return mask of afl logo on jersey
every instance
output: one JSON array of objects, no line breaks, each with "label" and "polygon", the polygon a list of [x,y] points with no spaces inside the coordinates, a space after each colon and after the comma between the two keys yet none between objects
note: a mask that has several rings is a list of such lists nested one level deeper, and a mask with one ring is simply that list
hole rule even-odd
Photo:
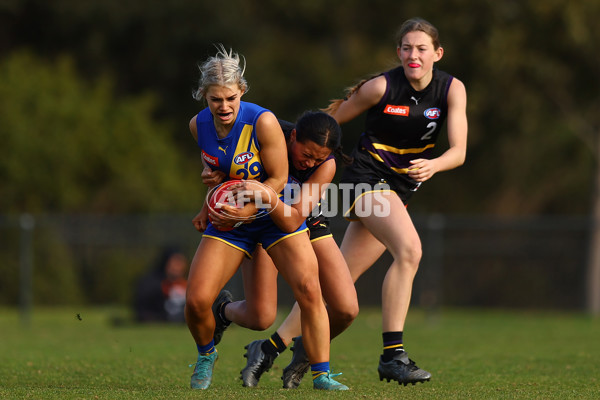
[{"label": "afl logo on jersey", "polygon": [[429,119],[433,119],[432,120],[440,118],[441,114],[441,110],[438,108],[430,108],[424,111],[424,116]]},{"label": "afl logo on jersey", "polygon": [[254,154],[251,152],[245,152],[236,156],[234,159],[235,164],[240,165],[246,164],[248,162],[254,157]]}]

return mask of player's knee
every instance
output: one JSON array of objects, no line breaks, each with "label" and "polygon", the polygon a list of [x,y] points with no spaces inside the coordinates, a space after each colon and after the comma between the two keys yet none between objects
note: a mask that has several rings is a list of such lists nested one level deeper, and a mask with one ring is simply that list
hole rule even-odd
[{"label": "player's knee", "polygon": [[259,331],[263,331],[267,329],[272,326],[275,321],[277,314],[276,307],[266,307],[264,308],[250,313],[248,320],[248,324],[247,328],[253,330]]},{"label": "player's knee", "polygon": [[297,285],[294,293],[296,300],[301,308],[308,307],[313,307],[322,301],[322,296],[319,281],[317,277],[310,277]]},{"label": "player's knee", "polygon": [[359,306],[358,301],[356,301],[347,309],[344,316],[345,320],[349,323],[352,323],[357,316],[358,316],[359,310]]},{"label": "player's knee", "polygon": [[416,245],[411,247],[409,251],[409,260],[410,260],[412,264],[416,265],[418,267],[422,257],[422,249],[420,243]]},{"label": "player's knee", "polygon": [[251,324],[250,329],[260,331],[262,331],[266,330],[272,326],[275,320],[275,317],[270,317],[262,314],[256,318]]},{"label": "player's knee", "polygon": [[350,326],[358,314],[358,306],[356,312],[352,310],[348,309],[338,313],[337,315],[337,319],[339,324],[345,326]]},{"label": "player's knee", "polygon": [[212,302],[205,296],[198,294],[190,294],[189,291],[186,297],[186,302],[185,307],[187,311],[185,312],[191,313],[197,315],[202,313],[207,310],[211,310]]},{"label": "player's knee", "polygon": [[409,245],[405,246],[399,251],[398,256],[399,260],[404,267],[410,268],[415,270],[417,269],[422,257],[422,249],[420,241],[416,241],[416,242]]},{"label": "player's knee", "polygon": [[354,320],[358,316],[359,308],[358,301],[353,301],[355,302],[350,302],[340,307],[333,308],[330,304],[328,306],[329,312],[341,325],[349,326]]}]

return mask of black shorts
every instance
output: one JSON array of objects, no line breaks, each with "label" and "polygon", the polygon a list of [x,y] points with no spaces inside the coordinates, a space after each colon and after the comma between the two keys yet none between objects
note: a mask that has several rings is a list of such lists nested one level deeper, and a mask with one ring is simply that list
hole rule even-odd
[{"label": "black shorts", "polygon": [[343,203],[351,205],[344,210],[344,218],[351,220],[357,219],[353,212],[356,200],[366,193],[378,191],[391,191],[395,192],[406,206],[412,195],[418,190],[420,183],[403,174],[399,174],[393,171],[383,163],[374,159],[364,148],[358,148],[353,151],[352,156],[354,159],[353,163],[345,168],[339,184],[351,184],[347,191],[349,194],[349,203],[347,200]]},{"label": "black shorts", "polygon": [[333,237],[330,228],[329,219],[321,214],[317,216],[311,216],[306,219],[306,224],[309,230],[309,236],[311,242],[327,237]]}]

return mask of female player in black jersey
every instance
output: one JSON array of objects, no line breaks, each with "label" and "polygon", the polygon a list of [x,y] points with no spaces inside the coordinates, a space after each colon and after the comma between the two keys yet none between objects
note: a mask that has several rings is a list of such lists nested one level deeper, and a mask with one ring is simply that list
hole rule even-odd
[{"label": "female player in black jersey", "polygon": [[[402,65],[365,81],[350,89],[345,99],[332,101],[327,110],[341,125],[366,112],[365,130],[353,152],[354,163],[345,169],[341,182],[370,188],[354,192],[350,200],[352,204],[344,216],[350,221],[340,247],[355,281],[388,249],[394,259],[385,276],[382,288],[383,352],[380,358],[378,369],[380,379],[395,380],[402,384],[428,381],[432,374],[419,368],[408,357],[403,347],[403,332],[410,301],[413,282],[422,255],[421,242],[406,208],[409,199],[419,186],[438,172],[452,169],[464,164],[467,141],[466,92],[463,82],[435,68],[434,63],[440,60],[444,53],[439,41],[437,29],[426,20],[415,18],[407,21],[400,27],[397,37],[397,54]],[[438,157],[433,156],[432,152],[443,121],[447,121],[449,148]]]},{"label": "female player in black jersey", "polygon": [[[336,157],[347,164],[352,160],[341,152],[341,129],[334,118],[323,112],[305,112],[295,124],[280,120],[286,139],[288,152],[289,174],[288,182],[300,185],[301,190],[296,195],[286,224],[293,220],[297,225],[305,219],[309,231],[311,243],[319,264],[319,277],[324,298],[327,304],[330,324],[330,338],[335,337],[350,325],[358,313],[358,304],[354,285],[343,257],[330,231],[328,218],[322,215],[319,204],[325,190],[332,180],[336,171]],[[270,257],[259,247],[251,260],[245,260],[242,265],[245,300],[234,301],[229,291],[222,291],[213,308],[217,325],[215,332],[215,344],[220,341],[223,332],[231,322],[253,330],[265,330],[273,324],[277,310],[277,272]],[[262,374],[271,367],[275,358],[294,340],[294,356],[289,366],[284,369],[282,378],[284,388],[296,388],[310,366],[300,336],[300,309],[296,303],[289,316],[269,339],[254,341],[247,346],[247,364],[240,374],[244,386],[256,386]],[[211,186],[220,183],[223,176],[207,167],[203,173],[204,183]]]}]

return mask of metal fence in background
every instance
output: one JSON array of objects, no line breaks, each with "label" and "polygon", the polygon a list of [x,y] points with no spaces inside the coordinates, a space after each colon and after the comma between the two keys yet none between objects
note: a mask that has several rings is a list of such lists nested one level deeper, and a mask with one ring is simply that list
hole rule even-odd
[{"label": "metal fence in background", "polygon": [[[414,215],[413,219],[422,239],[423,258],[413,289],[413,305],[434,309],[440,306],[509,307],[560,309],[582,309],[585,305],[585,282],[590,226],[589,220],[583,217],[512,217],[429,215]],[[151,265],[165,246],[177,245],[191,260],[201,236],[191,225],[192,215],[132,215],[110,216],[83,215],[0,216],[0,304],[19,305],[26,311],[34,304],[62,304],[74,302],[89,304],[125,304],[130,301],[131,289],[135,279]],[[356,283],[360,305],[380,305],[381,285],[391,258],[387,252]],[[292,304],[293,297],[285,281],[279,280],[279,304]],[[341,242],[347,222],[341,218],[333,218],[332,228],[336,241]],[[227,286],[237,299],[244,296],[239,272]]]}]

